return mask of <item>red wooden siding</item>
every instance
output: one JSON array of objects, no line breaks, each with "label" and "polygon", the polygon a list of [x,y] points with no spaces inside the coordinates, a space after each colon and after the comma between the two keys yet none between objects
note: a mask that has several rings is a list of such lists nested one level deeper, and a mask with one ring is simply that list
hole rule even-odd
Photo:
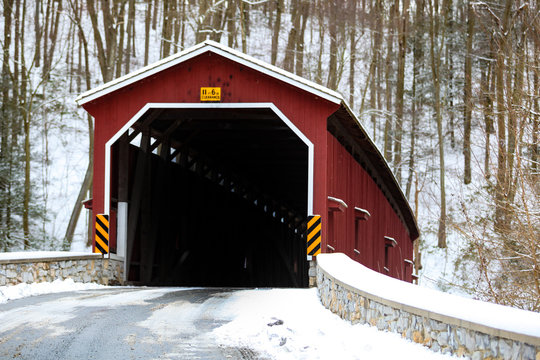
[{"label": "red wooden siding", "polygon": [[200,86],[218,86],[222,88],[222,103],[240,103],[271,102],[284,113],[315,146],[314,173],[314,214],[323,214],[326,208],[326,118],[338,109],[337,105],[269,76],[212,53],[208,52],[149,77],[127,87],[85,104],[84,107],[95,119],[94,182],[93,186],[94,214],[103,211],[105,143],[147,103],[171,102],[188,103],[200,103]]},{"label": "red wooden siding", "polygon": [[[328,170],[327,183],[328,195],[343,200],[349,207],[343,212],[334,211],[327,221],[333,221],[333,235],[329,233],[323,246],[323,252],[333,252],[325,245],[330,244],[338,252],[344,252],[353,259],[365,265],[374,270],[408,281],[412,281],[412,266],[405,264],[404,259],[412,260],[413,249],[412,242],[404,225],[400,220],[385,197],[372,178],[338,141],[333,135],[327,132],[328,155]],[[389,274],[384,270],[385,264],[385,236],[393,237],[398,243],[397,247],[388,248],[388,262]],[[355,220],[354,207],[365,209],[371,214],[369,220]],[[357,225],[359,231],[357,249],[361,254],[354,253],[356,230]]]},{"label": "red wooden siding", "polygon": [[[95,118],[94,178],[93,189],[93,214],[104,212],[105,143],[113,136],[142,108],[149,103],[199,103],[200,87],[221,87],[221,103],[273,103],[314,145],[314,184],[313,213],[322,215],[322,252],[330,252],[328,245],[375,270],[411,282],[412,266],[405,263],[405,259],[412,260],[412,242],[405,226],[372,178],[327,129],[327,118],[338,110],[338,105],[282,81],[211,52],[207,52],[83,105],[86,110]],[[343,211],[328,212],[328,195],[342,200],[349,206]],[[388,249],[388,264],[389,272],[385,272],[385,235],[394,238],[399,245]],[[366,209],[372,216],[367,220],[355,220],[355,207]],[[110,243],[115,244],[114,233]],[[382,179],[379,181],[394,181],[391,179]],[[361,254],[354,253],[356,248]]]}]

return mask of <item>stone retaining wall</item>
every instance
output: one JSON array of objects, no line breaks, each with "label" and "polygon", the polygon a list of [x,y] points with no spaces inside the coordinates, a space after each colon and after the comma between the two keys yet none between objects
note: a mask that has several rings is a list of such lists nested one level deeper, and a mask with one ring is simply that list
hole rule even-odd
[{"label": "stone retaining wall", "polygon": [[473,359],[515,359],[540,360],[540,338],[495,329],[423,310],[384,299],[376,297],[339,281],[317,266],[316,272],[318,292],[324,306],[341,317],[354,323],[371,324],[379,329],[398,333],[403,337],[426,346],[434,351],[462,356]]},{"label": "stone retaining wall", "polygon": [[123,282],[123,261],[115,259],[104,259],[98,254],[94,255],[90,254],[83,256],[57,257],[47,258],[7,260],[0,260],[0,286],[9,285],[15,285],[21,283],[46,282],[51,282],[58,279],[63,280],[68,279],[72,279],[76,282],[81,282],[86,283],[91,282],[106,285],[121,285]]}]

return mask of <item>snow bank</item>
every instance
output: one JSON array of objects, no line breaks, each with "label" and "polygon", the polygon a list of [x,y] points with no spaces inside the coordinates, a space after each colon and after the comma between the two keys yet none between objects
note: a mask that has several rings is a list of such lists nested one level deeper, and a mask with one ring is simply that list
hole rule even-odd
[{"label": "snow bank", "polygon": [[[28,252],[14,252],[0,253],[0,261],[5,260],[13,260],[34,259],[63,258],[68,258],[76,256],[90,256],[94,254],[90,252],[77,252],[55,251],[30,251]],[[94,255],[100,257],[99,253]]]},{"label": "snow bank", "polygon": [[540,337],[540,313],[532,312],[466,298],[421,287],[380,274],[352,260],[343,254],[337,253],[335,254],[322,254],[317,257],[318,266],[330,275],[343,283],[377,297],[435,313],[467,321],[492,328],[535,337]]},{"label": "snow bank", "polygon": [[242,348],[246,347],[259,352],[261,356],[276,359],[408,359],[452,359],[449,355],[437,354],[422,346],[403,339],[397,334],[379,331],[375,328],[359,324],[353,325],[349,322],[343,320],[323,307],[318,298],[316,289],[262,289],[235,292],[228,300],[228,304],[222,309],[224,317],[230,316],[232,321],[214,330],[212,334],[220,345]]},{"label": "snow bank", "polygon": [[0,304],[12,300],[32,296],[50,293],[85,290],[90,289],[105,288],[105,286],[92,283],[76,283],[71,279],[64,280],[56,280],[52,282],[33,283],[31,284],[22,283],[17,285],[9,286],[0,286]]}]

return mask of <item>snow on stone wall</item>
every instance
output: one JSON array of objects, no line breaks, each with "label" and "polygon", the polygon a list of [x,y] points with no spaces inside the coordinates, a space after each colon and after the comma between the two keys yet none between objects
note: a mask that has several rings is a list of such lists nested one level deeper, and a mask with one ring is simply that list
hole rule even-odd
[{"label": "snow on stone wall", "polygon": [[[374,272],[351,260],[343,254],[325,254],[317,256],[317,285],[322,304],[327,308],[341,317],[354,323],[366,323],[376,327],[380,330],[395,332],[410,340],[424,345],[437,352],[447,353],[474,359],[515,359],[540,360],[540,323],[536,323],[540,314],[508,308],[512,318],[521,323],[521,329],[512,329],[511,325],[501,326],[487,325],[472,321],[466,314],[471,309],[463,309],[455,296],[442,293],[426,298],[422,288],[406,283],[387,282],[383,275]],[[456,314],[461,311],[464,316],[451,316],[413,305],[416,289],[419,303],[426,301],[436,302],[442,298],[450,296],[449,301],[439,301],[439,305],[457,308],[447,310]],[[495,312],[492,304],[476,302],[484,305],[487,315],[503,322],[507,315]],[[377,293],[392,292],[387,286],[395,285],[394,290],[396,298],[402,297],[409,300],[405,303],[383,297]],[[357,281],[349,281],[356,275]],[[387,288],[379,292],[381,286]],[[503,313],[507,310],[499,306]],[[463,299],[471,303],[472,299]]]},{"label": "snow on stone wall", "polygon": [[90,282],[105,285],[117,285],[123,283],[123,262],[113,259],[103,259],[99,254],[88,254],[84,255],[52,256],[39,257],[31,256],[20,258],[12,258],[0,259],[0,286],[9,285],[14,285],[22,283],[47,282],[51,282],[58,279],[60,280],[71,279],[76,282],[88,283]]}]

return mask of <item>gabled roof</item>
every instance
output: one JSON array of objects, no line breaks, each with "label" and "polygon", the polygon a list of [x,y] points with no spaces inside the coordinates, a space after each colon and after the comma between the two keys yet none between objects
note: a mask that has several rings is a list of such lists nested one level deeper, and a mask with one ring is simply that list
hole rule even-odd
[{"label": "gabled roof", "polygon": [[76,102],[82,105],[130,85],[204,53],[211,52],[277,79],[341,106],[329,119],[335,119],[342,124],[342,129],[347,133],[348,143],[352,145],[362,153],[367,161],[366,165],[372,176],[383,189],[398,215],[406,225],[413,240],[419,236],[419,230],[410,205],[392,171],[378,148],[373,142],[344,98],[337,92],[240,52],[209,39],[199,44],[135,71],[90,90],[77,97]]},{"label": "gabled roof", "polygon": [[174,66],[206,52],[212,52],[219,55],[253,69],[275,78],[337,104],[342,104],[343,98],[339,93],[289,72],[218,43],[210,40],[207,40],[199,44],[135,71],[90,90],[82,94],[76,98],[76,102],[81,105],[96,99]]}]

